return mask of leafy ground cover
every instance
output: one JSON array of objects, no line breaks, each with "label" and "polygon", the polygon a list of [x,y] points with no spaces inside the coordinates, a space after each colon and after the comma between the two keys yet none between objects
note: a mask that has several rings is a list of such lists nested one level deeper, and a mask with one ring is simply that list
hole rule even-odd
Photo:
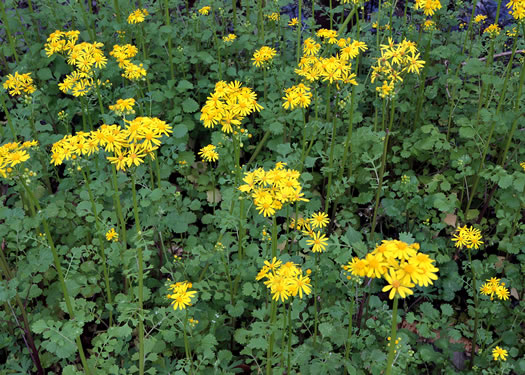
[{"label": "leafy ground cover", "polygon": [[[0,61],[2,74],[0,146],[1,203],[0,373],[5,374],[322,374],[519,374],[525,372],[524,300],[525,236],[524,60],[525,4],[524,0],[472,2],[428,0],[404,1],[195,1],[7,1],[0,2]],[[497,11],[488,15],[480,11],[490,5]]]}]

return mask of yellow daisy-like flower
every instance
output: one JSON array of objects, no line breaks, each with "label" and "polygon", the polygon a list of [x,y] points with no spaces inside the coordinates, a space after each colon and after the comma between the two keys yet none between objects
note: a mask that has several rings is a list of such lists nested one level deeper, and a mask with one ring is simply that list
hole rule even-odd
[{"label": "yellow daisy-like flower", "polygon": [[493,349],[492,353],[494,360],[497,361],[499,360],[506,361],[508,354],[507,350],[503,349],[498,346],[497,346]]},{"label": "yellow daisy-like flower", "polygon": [[309,220],[313,228],[322,228],[326,227],[329,223],[330,221],[327,214],[323,212],[317,212],[319,213],[314,213],[310,219],[311,220]]},{"label": "yellow daisy-like flower", "polygon": [[192,299],[196,296],[197,292],[189,290],[193,285],[187,281],[170,284],[169,289],[173,291],[173,294],[168,294],[167,298],[174,300],[170,303],[173,305],[174,310],[178,309],[183,310],[192,305]]},{"label": "yellow daisy-like flower", "polygon": [[288,26],[293,27],[297,25],[298,25],[299,21],[298,23],[298,19],[299,18],[295,17],[293,18],[288,22]]},{"label": "yellow daisy-like flower", "polygon": [[414,294],[411,288],[415,285],[409,282],[403,281],[401,276],[396,272],[391,270],[389,273],[384,275],[385,279],[389,284],[382,289],[383,292],[390,291],[389,296],[390,299],[394,299],[396,297],[406,298],[406,296]]},{"label": "yellow daisy-like flower", "polygon": [[326,246],[328,241],[328,238],[324,235],[326,234],[322,234],[319,232],[314,232],[314,234],[311,239],[306,240],[307,245],[313,246],[312,247],[312,251],[315,252],[323,252],[326,250]]},{"label": "yellow daisy-like flower", "polygon": [[210,162],[214,162],[218,160],[219,156],[214,145],[210,144],[200,149],[199,154],[203,160],[203,161]]},{"label": "yellow daisy-like flower", "polygon": [[116,232],[114,228],[111,228],[108,232],[107,231],[105,235],[108,242],[109,241],[118,241],[118,237],[119,237],[118,233]]}]

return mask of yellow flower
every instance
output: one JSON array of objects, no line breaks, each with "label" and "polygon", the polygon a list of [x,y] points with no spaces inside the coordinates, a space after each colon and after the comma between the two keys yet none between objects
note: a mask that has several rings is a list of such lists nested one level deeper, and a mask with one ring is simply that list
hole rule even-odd
[{"label": "yellow flower", "polygon": [[127,22],[130,24],[142,23],[145,19],[145,17],[149,14],[147,10],[145,9],[137,9],[128,16]]},{"label": "yellow flower", "polygon": [[498,346],[497,346],[493,349],[492,354],[495,361],[499,360],[506,361],[508,354],[507,350],[503,349]]},{"label": "yellow flower", "polygon": [[417,10],[422,9],[424,13],[426,16],[430,16],[434,15],[435,11],[442,8],[441,4],[439,0],[415,0],[414,10],[415,9]]},{"label": "yellow flower", "polygon": [[105,235],[108,242],[109,241],[118,241],[118,236],[119,238],[118,232],[117,234],[114,228],[111,228],[108,232],[107,231]]},{"label": "yellow flower", "polygon": [[198,10],[198,12],[202,15],[208,15],[210,10],[211,10],[211,7],[209,6],[205,6]]},{"label": "yellow flower", "polygon": [[288,26],[293,27],[297,25],[299,23],[297,17],[292,18],[288,23]]},{"label": "yellow flower", "polygon": [[382,289],[383,293],[390,290],[389,297],[390,299],[394,299],[396,297],[406,298],[407,295],[412,295],[413,293],[412,289],[409,289],[414,287],[414,284],[408,282],[404,282],[399,274],[391,270],[390,272],[384,275],[385,279],[389,284]]},{"label": "yellow flower", "polygon": [[173,291],[173,293],[167,295],[167,298],[174,300],[170,303],[173,305],[174,310],[178,309],[183,310],[188,306],[192,306],[192,299],[196,296],[197,292],[189,290],[193,285],[187,281],[183,282],[178,282],[169,286],[169,289]]},{"label": "yellow flower", "polygon": [[199,154],[203,160],[203,161],[210,162],[214,162],[218,160],[219,156],[214,145],[210,144],[200,149]]},{"label": "yellow flower", "polygon": [[521,0],[509,0],[506,6],[508,8],[512,10],[509,12],[516,20],[520,20],[525,18],[525,1]]},{"label": "yellow flower", "polygon": [[311,245],[312,247],[312,251],[315,252],[324,252],[326,249],[326,247],[328,239],[325,235],[320,233],[321,232],[314,232],[314,236],[313,236],[309,239],[306,241],[307,245]]},{"label": "yellow flower", "polygon": [[329,221],[328,216],[326,213],[322,212],[318,212],[313,214],[310,220],[310,222],[313,228],[323,228],[327,226],[330,220]]}]

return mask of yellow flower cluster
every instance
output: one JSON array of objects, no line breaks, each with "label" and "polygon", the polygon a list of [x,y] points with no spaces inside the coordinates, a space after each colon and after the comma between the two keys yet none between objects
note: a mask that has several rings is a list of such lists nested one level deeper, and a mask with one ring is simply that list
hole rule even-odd
[{"label": "yellow flower cluster", "polygon": [[201,157],[203,161],[210,162],[214,162],[218,160],[219,156],[214,145],[210,144],[200,149],[199,154]]},{"label": "yellow flower cluster", "polygon": [[428,16],[433,16],[436,11],[437,10],[441,9],[442,6],[439,0],[415,0],[414,9],[417,10],[422,9],[425,15]]},{"label": "yellow flower cluster", "polygon": [[89,133],[83,132],[79,132],[75,135],[67,135],[61,140],[52,145],[52,150],[51,163],[55,165],[60,165],[65,160],[75,159],[79,156],[89,155],[98,152],[101,147],[107,152],[113,153],[113,156],[106,157],[111,163],[116,165],[117,170],[124,170],[133,165],[137,166],[144,162],[144,158],[148,155],[154,159],[154,151],[160,147],[161,143],[160,138],[164,135],[168,135],[172,132],[171,127],[163,121],[157,118],[143,117],[138,117],[131,121],[126,121],[126,128],[122,129],[119,125],[103,125],[98,129]]},{"label": "yellow flower cluster", "polygon": [[494,298],[494,294],[501,300],[508,300],[510,295],[509,290],[505,287],[505,283],[503,282],[500,283],[500,279],[494,277],[487,280],[480,288],[480,293],[484,295],[490,296],[491,302]]},{"label": "yellow flower cluster", "polygon": [[18,142],[12,142],[4,144],[0,148],[0,174],[3,178],[7,178],[9,173],[10,173],[14,170],[11,168],[26,161],[30,158],[27,150],[38,145],[38,143],[35,139],[31,141],[26,141],[21,144]]},{"label": "yellow flower cluster", "polygon": [[316,35],[321,38],[324,39],[324,42],[328,42],[330,44],[335,44],[338,42],[337,35],[337,31],[328,29],[327,29],[322,28],[317,31]]},{"label": "yellow flower cluster", "polygon": [[502,361],[506,361],[508,354],[507,350],[503,349],[498,346],[496,346],[493,350],[492,352],[493,358],[496,362],[497,361],[501,359]]},{"label": "yellow flower cluster", "polygon": [[78,37],[81,31],[75,30],[64,32],[57,30],[50,34],[44,47],[47,56],[49,57],[56,53],[69,53],[75,45],[78,40]]},{"label": "yellow flower cluster", "polygon": [[146,16],[149,15],[148,11],[145,9],[137,9],[128,16],[127,20],[128,24],[133,24],[142,23],[145,19]]},{"label": "yellow flower cluster", "polygon": [[487,17],[486,15],[477,15],[476,17],[475,15],[474,21],[475,23],[479,23],[484,21],[488,18]]},{"label": "yellow flower cluster", "polygon": [[312,94],[309,87],[305,85],[301,83],[285,90],[285,96],[281,98],[285,101],[282,105],[285,109],[293,110],[297,107],[306,108],[310,105],[312,96]]},{"label": "yellow flower cluster", "polygon": [[432,20],[425,20],[423,24],[423,27],[425,31],[432,31],[436,30],[436,25],[434,21]]},{"label": "yellow flower cluster", "polygon": [[521,162],[520,165],[523,169],[525,172],[525,162]]},{"label": "yellow flower cluster", "polygon": [[265,279],[264,283],[272,294],[272,300],[285,302],[290,297],[294,297],[298,295],[301,299],[304,293],[307,297],[311,292],[311,282],[309,276],[311,270],[306,270],[306,275],[303,275],[302,269],[292,262],[283,263],[274,257],[271,261],[265,261],[263,267],[256,277],[257,281]]},{"label": "yellow flower cluster", "polygon": [[[303,233],[302,234],[308,237],[307,242],[306,240],[307,245],[312,246],[312,252],[324,252],[326,249],[328,238],[325,234],[321,233],[321,230],[329,224],[329,220],[327,214],[323,212],[319,212],[313,214],[310,218],[306,219],[302,218],[298,218],[297,222],[293,219],[289,227],[295,228]],[[318,231],[314,230],[318,229]]]},{"label": "yellow flower cluster", "polygon": [[77,44],[79,31],[74,31],[64,32],[57,30],[49,36],[45,45],[45,50],[48,57],[56,53],[66,54],[68,65],[75,66],[75,70],[64,78],[64,79],[59,85],[59,89],[66,94],[71,94],[76,97],[83,96],[89,92],[94,84],[94,69],[103,69],[107,64],[107,59],[102,51],[103,43],[97,42],[90,43],[84,42]]},{"label": "yellow flower cluster", "polygon": [[131,44],[127,44],[122,46],[118,45],[114,45],[113,49],[110,53],[117,61],[120,68],[125,70],[123,74],[122,72],[122,76],[128,79],[133,80],[137,80],[145,77],[147,73],[142,64],[136,65],[129,60],[136,55],[138,51],[137,47]]},{"label": "yellow flower cluster", "polygon": [[466,226],[462,227],[458,227],[453,235],[452,241],[454,241],[456,247],[461,248],[465,247],[470,249],[473,248],[477,249],[483,244],[481,231],[472,227],[469,228]]},{"label": "yellow flower cluster", "polygon": [[273,21],[279,21],[280,19],[280,14],[275,12],[274,12],[270,14],[267,14],[266,16],[267,18]]},{"label": "yellow flower cluster", "polygon": [[509,14],[511,14],[516,20],[520,20],[525,18],[525,0],[509,0],[507,4],[506,3],[506,7],[510,9]]},{"label": "yellow flower cluster", "polygon": [[389,298],[399,297],[404,298],[408,295],[414,294],[412,289],[415,285],[424,286],[432,285],[434,280],[438,279],[436,272],[440,270],[433,265],[435,261],[426,254],[418,252],[420,244],[416,243],[409,245],[403,241],[395,240],[384,240],[375,250],[370,253],[363,259],[356,257],[346,265],[343,266],[343,269],[355,276],[363,277],[378,278],[384,277],[388,284],[381,290],[385,292],[390,291]]},{"label": "yellow flower cluster", "polygon": [[252,60],[253,60],[253,65],[257,66],[258,67],[265,66],[266,63],[272,60],[275,55],[276,57],[276,50],[273,48],[266,46],[264,46],[254,52]]},{"label": "yellow flower cluster", "polygon": [[228,83],[224,81],[220,81],[216,83],[214,92],[208,97],[206,103],[201,110],[201,114],[200,119],[206,128],[214,128],[216,124],[220,124],[223,132],[228,133],[232,133],[235,127],[236,129],[240,128],[242,120],[247,116],[256,111],[259,112],[263,107],[256,102],[257,97],[256,94],[252,89],[242,86],[240,82],[236,81]]},{"label": "yellow flower cluster", "polygon": [[134,114],[135,112],[133,108],[135,104],[136,103],[134,98],[129,98],[125,99],[118,99],[116,103],[112,105],[109,106],[109,109],[114,112],[119,116],[123,115],[127,115]]},{"label": "yellow flower cluster", "polygon": [[230,34],[232,33],[228,34],[227,36],[223,36],[223,41],[226,42],[232,42],[238,37],[234,34]]},{"label": "yellow flower cluster", "polygon": [[169,290],[173,292],[167,295],[167,298],[174,300],[170,303],[173,305],[174,311],[178,309],[183,310],[188,306],[192,306],[192,299],[196,296],[197,292],[190,290],[192,287],[192,283],[185,281],[183,282],[178,282],[169,286]]},{"label": "yellow flower cluster", "polygon": [[318,56],[320,52],[320,44],[316,42],[311,38],[307,38],[303,43],[303,55],[299,62],[299,68],[295,69],[295,73],[303,77],[312,82],[322,79],[323,82],[327,81],[330,83],[349,83],[357,86],[356,76],[352,71],[352,67],[350,60],[358,56],[360,51],[364,51],[368,48],[365,43],[357,41],[352,41],[351,38],[335,40],[340,50],[337,55],[326,58]]},{"label": "yellow flower cluster", "polygon": [[209,6],[205,6],[198,10],[198,12],[202,15],[208,15],[210,10],[211,10],[211,7]]},{"label": "yellow flower cluster", "polygon": [[489,35],[489,37],[495,37],[499,35],[501,30],[501,28],[496,24],[492,24],[488,26],[488,27],[484,29],[483,33]]},{"label": "yellow flower cluster", "polygon": [[11,96],[20,95],[23,93],[28,94],[32,94],[36,89],[33,83],[33,79],[30,77],[31,73],[26,73],[20,74],[16,71],[14,75],[10,74],[7,76],[7,80],[3,83],[3,87],[7,90]]},{"label": "yellow flower cluster", "polygon": [[396,83],[403,81],[403,76],[407,73],[414,73],[419,74],[420,69],[424,66],[425,62],[421,60],[415,43],[405,39],[400,43],[395,43],[389,36],[387,44],[380,45],[381,51],[381,57],[378,58],[376,64],[372,67],[371,80],[372,84],[376,80],[383,80],[382,86],[376,88],[382,98],[394,95]]},{"label": "yellow flower cluster", "polygon": [[114,228],[112,228],[107,232],[106,232],[105,236],[108,242],[109,241],[114,241],[114,242],[118,241],[119,236],[117,232],[116,232]]},{"label": "yellow flower cluster", "polygon": [[240,186],[239,191],[250,194],[257,209],[265,217],[272,216],[286,204],[301,201],[309,201],[302,196],[304,196],[299,180],[300,174],[298,171],[285,168],[286,164],[279,161],[272,170],[266,171],[261,167],[252,172],[245,173],[243,180],[245,184]]},{"label": "yellow flower cluster", "polygon": [[363,0],[341,0],[342,5],[343,4],[347,4],[352,3],[355,5],[357,5]]}]

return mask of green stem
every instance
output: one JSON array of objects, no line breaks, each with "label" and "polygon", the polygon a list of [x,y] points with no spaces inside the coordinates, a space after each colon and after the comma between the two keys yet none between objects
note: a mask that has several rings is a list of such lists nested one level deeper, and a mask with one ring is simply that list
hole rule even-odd
[{"label": "green stem", "polygon": [[478,317],[478,308],[479,304],[477,291],[476,280],[476,275],[473,267],[472,266],[471,251],[469,247],[467,250],[468,254],[469,262],[472,274],[472,279],[473,295],[475,308],[474,313],[474,323],[472,343],[471,350],[471,355],[469,367],[472,369],[474,361],[476,342],[477,344],[477,339]]},{"label": "green stem", "polygon": [[[107,296],[109,306],[112,306],[112,298],[109,279],[109,274],[106,259],[104,245],[104,241],[102,235],[102,230],[100,226],[100,219],[97,212],[96,205],[92,191],[90,185],[89,178],[83,168],[82,173],[88,192],[95,221],[96,231],[98,235],[99,249],[100,256],[101,256]],[[109,315],[109,326],[112,326],[112,311],[110,308]]]},{"label": "green stem", "polygon": [[[514,106],[514,110],[516,114],[516,117],[512,123],[511,130],[507,138],[504,150],[500,158],[500,166],[503,166],[505,164],[506,156],[511,144],[512,139],[517,127],[518,121],[520,117],[519,111],[519,107],[521,102],[521,98],[523,86],[525,79],[525,64],[522,64],[520,74],[519,86],[518,89]],[[525,24],[522,25],[523,31],[524,36],[525,34]]]},{"label": "green stem", "polygon": [[272,218],[272,260],[275,256],[276,258],[277,248],[277,235],[278,229],[276,221],[276,218],[275,213]]},{"label": "green stem", "polygon": [[[470,17],[468,26],[463,43],[461,53],[460,55],[463,55],[466,45],[468,39],[471,31],[477,4],[478,2],[478,0],[474,0],[473,2],[471,15]],[[458,71],[461,66],[461,63],[458,67]]]},{"label": "green stem", "polygon": [[[474,197],[477,191],[478,183],[479,185],[480,174],[484,166],[485,159],[487,155],[490,144],[500,111],[505,99],[507,87],[512,69],[512,65],[516,50],[517,45],[516,41],[517,41],[518,34],[516,34],[513,47],[511,56],[508,64],[506,70],[505,78],[496,110],[494,116],[491,121],[492,122],[482,155],[480,161],[480,163],[476,172],[473,185],[471,190],[471,194],[465,210],[465,214],[469,211]],[[480,111],[480,107],[478,105],[478,113],[477,117],[479,118]],[[481,102],[481,96],[480,99]]]},{"label": "green stem", "polygon": [[329,0],[330,23],[330,28],[332,31],[333,27],[333,11],[332,0]]},{"label": "green stem", "polygon": [[[23,337],[28,349],[30,353],[31,358],[34,363],[37,370],[37,374],[42,375],[45,373],[42,367],[40,357],[33,338],[30,328],[26,307],[22,302],[22,301],[17,291],[15,297],[15,301],[19,308],[22,315],[23,327],[19,324],[17,319],[17,324],[23,332]],[[3,274],[7,281],[12,280],[14,276],[10,269],[6,258],[4,254],[3,243],[0,249],[0,267],[2,268]],[[14,310],[12,310],[13,315],[16,317]],[[12,335],[15,333],[11,332],[9,333]],[[0,280],[2,280],[1,276]]]},{"label": "green stem", "polygon": [[0,94],[0,98],[3,110],[6,117],[7,122],[11,132],[13,138],[13,142],[17,140],[17,135],[14,129],[11,119],[10,113],[7,108],[5,100],[3,94]]},{"label": "green stem", "polygon": [[[143,252],[141,244],[137,245],[138,265],[138,285],[139,313],[139,328],[138,326],[139,334],[139,374],[144,375],[144,366],[145,362],[144,353],[144,334],[143,289]],[[135,171],[131,171],[131,178],[132,192],[133,208],[138,239],[142,237],[142,232],[138,210],[135,182]]]},{"label": "green stem", "polygon": [[235,35],[235,31],[237,27],[237,0],[232,0],[232,4],[233,18],[233,32]]},{"label": "green stem", "polygon": [[353,324],[353,315],[355,303],[355,295],[357,292],[357,282],[355,285],[355,291],[354,295],[351,296],[351,299],[348,314],[348,318],[349,320],[348,325],[347,338],[345,346],[345,374],[349,373],[347,371],[346,362],[348,362],[349,355],[350,351],[350,341],[352,336]]},{"label": "green stem", "polygon": [[[175,78],[173,62],[172,53],[172,42],[171,33],[168,33],[168,59],[170,70],[170,74],[171,80],[174,80]],[[165,14],[165,22],[166,26],[170,27],[171,23],[171,20],[169,7],[168,0],[164,0]]]},{"label": "green stem", "polygon": [[398,299],[397,294],[394,299],[393,305],[392,316],[392,324],[391,329],[389,351],[387,359],[387,363],[385,371],[385,375],[390,375],[392,371],[392,366],[394,358],[395,346],[395,342],[397,338],[397,321]]},{"label": "green stem", "polygon": [[385,168],[389,137],[392,131],[393,120],[394,116],[395,106],[395,99],[392,99],[391,104],[391,111],[390,116],[389,127],[386,131],[386,134],[384,140],[384,145],[383,150],[381,167],[379,177],[379,181],[375,199],[375,203],[372,223],[370,235],[370,239],[373,243],[374,240],[376,223],[380,197],[382,189]]},{"label": "green stem", "polygon": [[328,212],[329,206],[331,199],[330,195],[331,191],[332,180],[333,172],[332,170],[333,166],[334,153],[336,133],[336,116],[333,116],[332,121],[333,122],[332,127],[332,132],[330,148],[329,159],[329,166],[328,179],[325,200],[325,212]]},{"label": "green stem", "polygon": [[258,34],[258,38],[259,42],[261,42],[264,35],[264,24],[262,8],[263,8],[263,0],[258,0],[258,28],[257,32]]},{"label": "green stem", "polygon": [[298,64],[300,60],[301,54],[301,42],[302,22],[302,0],[298,0],[298,15],[297,36],[296,57],[296,63]]},{"label": "green stem", "polygon": [[117,213],[118,218],[120,223],[120,233],[122,234],[123,248],[126,249],[127,247],[127,239],[126,222],[124,218],[123,213],[120,197],[120,192],[118,187],[117,174],[116,169],[114,165],[112,165],[112,182],[114,190],[114,197]]},{"label": "green stem", "polygon": [[187,330],[188,314],[188,310],[186,309],[183,332],[185,349],[186,356],[190,364],[190,374],[194,374],[193,367],[193,362],[191,352],[187,335]]},{"label": "green stem", "polygon": [[94,29],[92,29],[91,25],[88,20],[88,18],[87,11],[82,2],[83,1],[78,1],[78,4],[81,10],[82,17],[84,22],[84,25],[87,30],[92,42],[95,42],[95,33]]},{"label": "green stem", "polygon": [[273,354],[274,336],[274,326],[273,328],[276,318],[276,309],[277,311],[276,301],[272,298],[271,306],[270,329],[271,331],[268,342],[267,358],[266,369],[266,375],[271,375],[272,373],[272,358]]},{"label": "green stem", "polygon": [[119,6],[118,1],[120,0],[113,0],[113,2],[114,10],[116,15],[117,21],[120,25],[121,22],[121,18]]},{"label": "green stem", "polygon": [[287,358],[287,374],[291,374],[291,352],[292,332],[292,328],[291,311],[292,301],[290,300],[288,307],[288,315],[287,319],[288,325],[288,337]]},{"label": "green stem", "polygon": [[340,170],[339,171],[339,179],[342,178],[345,171],[347,158],[349,151],[351,155],[351,139],[353,131],[353,120],[354,108],[355,102],[354,87],[352,87],[351,98],[351,103],[350,107],[348,129],[347,134],[344,145],[343,157]]},{"label": "green stem", "polygon": [[[49,246],[51,249],[55,266],[59,279],[60,284],[65,300],[67,310],[71,320],[75,321],[75,316],[68,291],[65,282],[59,256],[53,241],[47,220],[43,214],[41,219]],[[88,366],[81,340],[80,341],[80,336],[76,335],[75,340],[81,361],[85,374],[90,375],[91,373],[90,369]],[[26,184],[22,178],[18,179],[22,185],[30,199],[32,200],[39,213],[41,213],[42,209],[38,201]]]},{"label": "green stem", "polygon": [[316,346],[316,345],[318,329],[318,281],[320,276],[319,263],[319,253],[315,253],[315,269],[314,292],[314,335],[313,340],[314,350]]},{"label": "green stem", "polygon": [[8,21],[8,18],[5,10],[4,1],[0,1],[0,11],[2,19],[2,21],[11,49],[11,51],[14,57],[17,64],[20,62],[19,57],[16,51],[16,47],[15,42],[12,35],[11,34]]}]

